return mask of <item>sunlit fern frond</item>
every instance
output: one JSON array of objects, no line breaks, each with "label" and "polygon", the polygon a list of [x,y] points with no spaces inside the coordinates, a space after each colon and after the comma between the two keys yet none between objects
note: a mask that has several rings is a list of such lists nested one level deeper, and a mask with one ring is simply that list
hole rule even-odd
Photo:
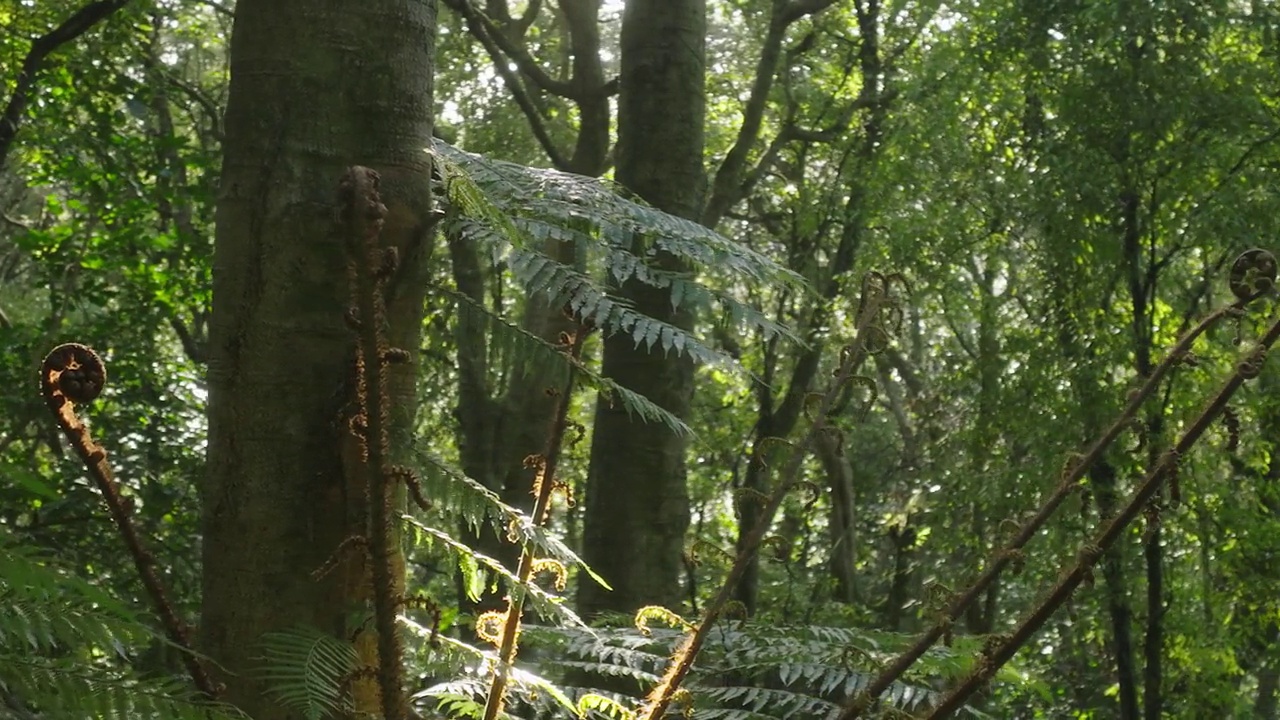
[{"label": "sunlit fern frond", "polygon": [[[483,158],[436,140],[434,150],[441,169],[447,204],[455,209],[447,229],[484,246],[495,264],[506,265],[529,294],[542,293],[610,333],[627,333],[636,343],[684,354],[703,362],[733,365],[732,361],[683,330],[637,312],[625,300],[611,293],[608,286],[633,280],[654,288],[669,289],[673,307],[719,312],[731,322],[759,329],[766,336],[780,334],[799,342],[798,336],[757,309],[739,300],[729,289],[744,285],[786,287],[802,292],[806,282],[800,276],[760,254],[694,222],[659,211],[602,180]],[[568,243],[574,247],[575,264],[562,263],[542,251],[548,239]],[[666,269],[657,259],[663,253],[679,258],[693,269],[689,272]]]},{"label": "sunlit fern frond", "polygon": [[[415,693],[413,699],[429,716],[438,717],[442,713],[449,718],[479,718],[484,707],[484,698],[489,688],[487,680],[496,661],[496,654],[488,649],[481,649],[449,637],[433,637],[436,644],[432,654],[438,664],[441,656],[450,658],[449,665],[456,673],[458,668],[462,668],[460,675],[445,682],[434,684]],[[555,683],[522,664],[510,670],[510,685],[507,693],[509,714],[520,718],[520,709],[546,713],[548,717],[575,717],[575,701]],[[431,630],[411,622],[404,623],[410,632],[425,640],[433,639]]]},{"label": "sunlit fern frond", "polygon": [[[475,212],[485,201],[474,193],[489,197],[494,205],[514,211],[507,230],[522,230],[530,242],[516,240],[517,247],[536,247],[545,238],[575,241],[607,252],[626,251],[634,260],[618,255],[606,264],[620,281],[635,276],[645,283],[664,288],[673,278],[647,263],[658,250],[670,253],[704,271],[723,271],[738,280],[799,289],[806,285],[802,277],[753,250],[732,241],[698,223],[657,210],[622,187],[606,180],[486,158],[435,140],[433,148],[442,165],[446,183],[458,176],[458,169],[470,180],[457,187],[460,201],[468,204],[464,215],[490,222],[496,219],[485,212]],[[637,235],[644,240],[640,256],[631,252]],[[724,303],[732,304],[737,301],[724,296]],[[709,290],[711,297],[722,297],[714,290]]]},{"label": "sunlit fern frond", "polygon": [[604,580],[587,567],[579,556],[554,534],[539,526],[524,512],[505,503],[493,492],[435,453],[427,440],[423,439],[413,447],[414,462],[422,471],[422,483],[425,493],[437,502],[437,506],[451,516],[462,520],[473,530],[479,530],[483,526],[502,534],[513,533],[516,544],[531,546],[536,556],[553,558],[567,567],[577,567],[595,581],[606,586]]},{"label": "sunlit fern frond", "polygon": [[[908,636],[847,628],[726,623],[714,630],[685,686],[693,700],[694,720],[819,720],[826,718],[868,685],[882,662],[911,640]],[[581,631],[567,627],[554,628],[526,626],[524,641],[534,664],[544,676],[582,679],[591,676],[632,681],[636,687],[632,706],[656,683],[683,634],[675,629],[653,628],[647,637],[630,627]],[[881,699],[885,705],[913,714],[927,708],[941,697],[930,685],[933,680],[958,678],[968,671],[977,646],[973,647],[961,650],[938,648],[925,655],[906,681],[894,683]],[[575,697],[602,690],[596,687],[565,685],[563,690]],[[968,717],[987,717],[974,709],[965,709]]]},{"label": "sunlit fern frond", "polygon": [[[513,592],[515,588],[522,587],[526,594],[526,599],[532,609],[547,618],[555,618],[566,624],[585,628],[585,623],[563,602],[563,598],[545,590],[534,583],[522,585],[516,576],[499,561],[472,549],[452,538],[442,531],[427,527],[410,518],[410,523],[416,526],[421,532],[432,540],[431,547],[441,550],[459,564],[464,574],[474,573],[482,568],[490,572],[490,577],[496,578],[507,594]],[[480,593],[475,591],[472,599],[479,599]],[[475,566],[468,566],[468,562]]]},{"label": "sunlit fern frond", "polygon": [[262,639],[259,678],[268,684],[270,694],[285,706],[296,709],[308,720],[320,720],[347,712],[351,708],[345,688],[360,660],[352,646],[312,628],[299,627],[290,630],[268,634]]},{"label": "sunlit fern frond", "polygon": [[[514,322],[497,314],[459,293],[448,293],[456,301],[459,313],[466,313],[469,321],[481,323],[488,332],[490,361],[496,365],[504,363],[512,367],[514,372],[531,375],[549,370],[561,370],[567,378],[569,364],[562,349],[524,329]],[[622,386],[583,363],[573,363],[579,383],[595,390],[640,420],[660,423],[673,432],[686,436],[693,432],[682,419],[643,396]]]}]

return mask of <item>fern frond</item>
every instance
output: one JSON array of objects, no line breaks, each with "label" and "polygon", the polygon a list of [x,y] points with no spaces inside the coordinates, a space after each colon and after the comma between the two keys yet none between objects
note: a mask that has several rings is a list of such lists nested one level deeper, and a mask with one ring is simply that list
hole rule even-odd
[{"label": "fern frond", "polygon": [[580,557],[555,535],[540,527],[525,513],[505,503],[493,492],[433,452],[424,439],[413,448],[414,456],[423,471],[423,483],[432,492],[431,496],[440,498],[440,506],[465,520],[473,530],[478,530],[483,523],[500,533],[515,532],[515,544],[529,544],[539,556],[553,558],[567,567],[578,567],[602,587],[609,588],[605,580],[588,567]]},{"label": "fern frond", "polygon": [[[437,636],[436,641],[454,654],[467,658],[473,674],[428,687],[412,696],[415,701],[433,701],[438,703],[437,710],[449,709],[452,717],[480,717],[468,713],[475,709],[483,711],[483,699],[488,690],[488,684],[483,680],[497,661],[497,653],[480,649],[451,637]],[[540,675],[522,667],[511,668],[509,679],[510,683],[508,691],[511,703],[523,702],[554,711],[556,716],[563,716],[565,711],[576,717],[576,704],[557,685]],[[427,629],[410,621],[406,625],[421,634]]]},{"label": "fern frond", "polygon": [[149,717],[210,720],[244,716],[229,706],[200,703],[188,687],[180,682],[137,678],[123,668],[128,648],[142,641],[164,640],[160,634],[140,620],[124,603],[58,565],[48,554],[19,544],[8,533],[0,533],[0,688],[44,717],[69,717],[108,720]]},{"label": "fern frond", "polygon": [[[874,663],[911,639],[905,636],[857,629],[808,626],[788,627],[749,625],[725,623],[715,629],[686,685],[697,703],[693,718],[734,718],[820,720],[839,710],[843,703],[866,687],[874,675],[871,668],[851,665],[851,661]],[[524,635],[526,647],[546,650],[532,653],[541,658],[546,672],[566,672],[572,677],[591,676],[632,679],[645,688],[657,682],[670,654],[685,634],[675,629],[652,628],[648,637],[630,627],[593,629],[589,635],[570,628],[554,628],[526,625]],[[939,699],[939,694],[923,684],[900,682],[882,697],[885,703],[905,712],[917,712]],[[944,648],[923,659],[920,676],[949,677],[962,675],[966,668],[955,664],[953,655]],[[571,691],[594,692],[595,688],[565,688]]]},{"label": "fern frond", "polygon": [[53,659],[29,654],[16,655],[0,652],[0,678],[7,694],[19,698],[42,717],[102,720],[136,720],[140,718],[163,718],[170,720],[244,720],[247,716],[234,708],[223,704],[201,704],[184,684],[176,681],[142,680],[91,665],[74,658]]},{"label": "fern frond", "polygon": [[685,437],[692,436],[692,431],[683,420],[643,396],[620,385],[582,363],[572,361],[561,349],[460,293],[448,291],[448,295],[456,302],[460,312],[471,313],[471,320],[481,320],[488,324],[493,341],[490,351],[496,356],[492,360],[518,370],[523,374],[532,374],[550,367],[561,369],[566,373],[571,364],[577,371],[578,382],[595,390],[612,402],[617,402],[626,412],[647,422],[658,422],[673,432]]},{"label": "fern frond", "polygon": [[517,576],[509,570],[499,561],[472,549],[440,530],[423,525],[413,518],[405,520],[416,526],[421,533],[433,539],[454,558],[464,556],[474,559],[477,563],[497,576],[510,593],[515,587],[523,587],[535,610],[546,617],[558,617],[567,624],[583,627],[587,627],[579,616],[565,605],[563,598],[548,592],[535,584],[521,585]]},{"label": "fern frond", "polygon": [[700,309],[716,304],[730,318],[761,330],[766,335],[780,334],[801,342],[790,330],[729,294],[698,282],[696,273],[672,271],[659,266],[657,259],[662,252],[674,256],[708,276],[720,276],[726,285],[743,282],[805,290],[804,278],[747,247],[737,244],[694,222],[659,211],[601,180],[488,159],[436,141],[434,149],[444,180],[446,200],[457,209],[450,228],[466,239],[486,245],[495,263],[506,262],[528,293],[546,293],[558,302],[565,302],[608,333],[627,332],[639,343],[654,344],[707,361],[726,361],[687,334],[629,310],[621,299],[611,295],[579,267],[562,264],[540,250],[548,239],[572,244],[582,265],[597,264],[617,283],[634,280],[656,288],[670,288],[673,307]]},{"label": "fern frond", "polygon": [[269,693],[284,705],[299,710],[307,720],[319,720],[348,711],[351,705],[343,687],[358,667],[359,660],[353,646],[312,628],[299,627],[286,631],[270,633],[263,637],[260,678],[269,685]]}]

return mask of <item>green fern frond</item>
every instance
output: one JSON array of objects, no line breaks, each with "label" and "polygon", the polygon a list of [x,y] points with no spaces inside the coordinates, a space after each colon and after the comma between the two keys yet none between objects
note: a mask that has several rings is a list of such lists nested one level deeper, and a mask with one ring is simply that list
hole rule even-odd
[{"label": "green fern frond", "polygon": [[[616,283],[634,280],[658,288],[670,288],[673,307],[703,309],[716,303],[727,317],[760,329],[766,335],[780,334],[801,342],[790,330],[729,294],[698,282],[695,274],[664,269],[655,260],[663,252],[689,263],[705,276],[720,276],[726,285],[745,282],[804,291],[804,278],[765,257],[690,220],[667,214],[629,197],[602,180],[549,170],[535,169],[467,153],[438,140],[433,147],[443,175],[446,199],[455,209],[451,230],[487,247],[495,263],[505,262],[530,294],[542,292],[569,305],[609,333],[627,332],[639,343],[654,344],[707,361],[726,360],[681,331],[629,310],[626,304],[596,283],[581,267],[566,265],[544,254],[541,248],[548,239],[572,244],[582,266],[597,265]],[[644,249],[633,253],[637,239]]]},{"label": "green fern frond", "polygon": [[455,559],[460,556],[469,557],[488,570],[502,582],[509,592],[518,587],[523,587],[534,609],[544,616],[560,618],[565,623],[582,627],[586,626],[579,616],[566,606],[563,598],[548,592],[535,584],[521,585],[517,576],[509,570],[499,561],[468,547],[442,531],[425,526],[414,519],[410,518],[406,521],[416,526],[421,533],[433,539]]},{"label": "green fern frond", "polygon": [[468,153],[436,139],[433,148],[437,157],[444,160],[446,183],[462,171],[479,191],[491,196],[504,207],[521,208],[519,216],[550,221],[557,227],[573,227],[572,220],[598,234],[597,243],[627,247],[635,234],[655,238],[650,249],[661,249],[702,267],[727,269],[736,277],[798,289],[806,285],[801,276],[693,221],[659,211],[620,186],[605,180],[552,170],[532,168]]},{"label": "green fern frond", "polygon": [[[552,367],[567,371],[570,361],[561,349],[459,293],[449,291],[448,295],[458,303],[459,311],[469,313],[471,321],[480,320],[488,324],[493,341],[490,348],[491,360],[495,364],[515,368],[521,373],[530,374]],[[647,422],[658,422],[673,432],[687,437],[693,434],[689,426],[681,419],[645,397],[618,384],[582,363],[573,363],[580,383],[595,390],[612,402],[617,402],[626,412]]]},{"label": "green fern frond", "polygon": [[[497,659],[496,653],[480,649],[448,636],[436,636],[436,643],[457,656],[466,658],[473,674],[428,687],[412,696],[415,701],[438,703],[437,711],[447,706],[451,717],[479,717],[479,713],[472,715],[468,713],[475,709],[483,712],[483,699],[488,690],[488,684],[484,681]],[[567,712],[576,715],[576,703],[558,686],[546,678],[523,667],[515,667],[510,671],[509,702],[513,706],[523,703],[536,706],[560,716]],[[421,634],[427,629],[409,621],[407,626]]]},{"label": "green fern frond", "polygon": [[463,519],[475,531],[485,524],[499,533],[514,532],[516,544],[529,544],[538,556],[553,558],[567,567],[578,567],[602,587],[609,588],[605,580],[584,564],[581,558],[558,537],[537,525],[527,514],[501,501],[496,494],[433,452],[425,439],[415,445],[413,452],[418,465],[423,469],[423,484],[432,498],[440,498],[440,507]]},{"label": "green fern frond", "polygon": [[285,706],[299,710],[307,720],[320,720],[350,710],[349,698],[343,689],[358,666],[359,659],[352,646],[312,628],[300,627],[291,630],[267,634],[262,641],[261,672],[259,677],[269,685],[269,693]]},{"label": "green fern frond", "polygon": [[210,720],[244,716],[228,706],[200,703],[185,683],[135,677],[124,667],[128,648],[142,641],[165,640],[152,628],[143,623],[123,602],[59,566],[48,554],[19,544],[6,533],[0,532],[0,689],[43,716],[110,720],[154,717]]},{"label": "green fern frond", "polygon": [[[872,664],[910,640],[909,636],[841,628],[745,625],[734,622],[716,628],[685,686],[697,702],[693,718],[736,718],[818,720],[828,716],[869,684],[875,673]],[[629,627],[592,629],[589,635],[573,629],[526,625],[524,641],[542,661],[544,673],[563,672],[572,677],[594,676],[631,679],[647,690],[658,679],[673,650],[685,635],[677,630],[653,627],[648,637]],[[914,681],[896,682],[882,698],[885,703],[905,712],[917,712],[940,699],[938,694],[928,686]],[[913,677],[950,678],[963,674],[964,668],[953,663],[952,653],[944,648],[928,654]],[[594,692],[595,688],[565,688],[573,692]],[[869,663],[861,668],[854,661]]]},{"label": "green fern frond", "polygon": [[183,683],[172,681],[142,680],[104,668],[96,667],[76,658],[53,659],[29,654],[16,655],[0,652],[0,677],[6,694],[19,699],[42,717],[93,720],[136,720],[140,718],[163,718],[167,720],[243,720],[247,716],[232,707],[222,704],[201,704]]}]

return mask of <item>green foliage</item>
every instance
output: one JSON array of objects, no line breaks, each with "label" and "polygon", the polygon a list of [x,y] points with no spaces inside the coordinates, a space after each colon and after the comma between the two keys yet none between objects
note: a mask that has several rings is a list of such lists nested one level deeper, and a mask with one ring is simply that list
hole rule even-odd
[{"label": "green foliage", "polygon": [[[1276,2],[1065,3],[912,1],[870,20],[842,2],[789,32],[752,160],[757,184],[716,231],[656,212],[605,182],[498,161],[541,162],[526,125],[488,74],[489,59],[443,11],[439,100],[475,155],[438,143],[451,231],[485,251],[485,302],[446,290],[431,298],[436,313],[424,332],[424,430],[414,458],[437,510],[410,523],[412,564],[439,592],[446,630],[456,633],[469,621],[447,598],[457,569],[468,592],[520,590],[510,573],[445,529],[459,525],[532,544],[539,553],[577,567],[579,509],[542,530],[456,467],[457,439],[447,413],[457,402],[452,322],[469,322],[483,335],[493,374],[516,380],[550,368],[569,375],[564,352],[515,321],[527,292],[559,303],[640,345],[703,361],[694,413],[682,420],[581,362],[576,378],[643,418],[694,435],[688,475],[696,522],[689,541],[733,548],[749,437],[778,420],[793,381],[804,395],[803,353],[848,333],[849,279],[868,266],[908,272],[915,288],[897,344],[866,371],[879,385],[874,408],[838,414],[843,454],[809,462],[804,475],[824,492],[788,501],[770,531],[784,540],[760,569],[760,616],[778,626],[727,627],[693,678],[699,717],[781,717],[823,707],[857,689],[908,632],[930,621],[925,588],[961,585],[1003,542],[1007,524],[1052,491],[1065,457],[1121,402],[1139,354],[1164,348],[1182,325],[1225,297],[1220,259],[1280,237],[1275,46],[1280,10]],[[31,387],[34,364],[52,343],[75,336],[108,354],[115,383],[92,417],[189,616],[196,605],[197,480],[204,470],[201,346],[210,300],[212,230],[229,19],[212,3],[133,3],[107,26],[59,52],[47,66],[0,185],[0,476],[0,524],[17,539],[0,547],[0,673],[6,691],[43,710],[90,715],[186,717],[194,708],[158,695],[175,687],[125,671],[125,658],[158,638],[130,613],[139,589],[78,468],[63,452]],[[1148,607],[1141,532],[1128,536],[1119,555],[1136,648],[1153,618],[1162,618],[1166,717],[1255,717],[1276,670],[1278,516],[1274,377],[1237,398],[1237,430],[1213,432],[1204,451],[1184,461],[1183,502],[1162,512],[1164,612]],[[993,717],[1116,717],[1114,633],[1107,578],[1044,631],[981,708]],[[593,673],[627,682],[630,703],[657,675],[674,633],[586,632],[569,602],[542,587],[526,588],[531,606],[557,630],[531,628],[513,693],[517,710],[565,716]],[[1004,576],[979,610],[957,621],[955,648],[935,651],[888,699],[915,711],[977,655],[971,632],[998,631],[1032,605],[1102,516],[1093,502],[1073,499],[1027,549],[1022,574]],[[716,70],[708,79],[710,167],[736,137],[771,3],[709,3]],[[1233,362],[1235,327],[1197,344],[1200,367],[1180,367],[1150,409],[1162,430],[1126,436],[1110,456],[1122,493],[1196,406],[1222,363]],[[303,634],[269,640],[263,655],[286,699],[306,715],[340,709],[345,649]],[[403,619],[415,635],[423,711],[473,715],[484,677],[460,673],[493,655]],[[0,1],[0,68],[17,68],[28,43],[79,7],[71,3]],[[687,333],[644,317],[616,296],[623,281],[671,290],[674,304],[699,309],[702,323]],[[556,73],[568,49],[566,27],[544,11],[529,30],[528,51]],[[569,146],[576,118],[569,100],[536,97],[556,142]],[[689,576],[688,596],[702,604],[723,576],[724,558],[710,554]],[[867,31],[875,31],[884,74],[859,63]],[[670,273],[652,263],[663,252],[693,263],[694,273]],[[590,470],[580,453],[569,458],[566,476],[579,487]],[[837,549],[848,549],[848,585],[834,593]],[[814,299],[797,277],[835,284],[834,297]],[[842,280],[832,268],[847,238],[852,258]],[[1138,231],[1138,253],[1125,254],[1125,222]],[[838,498],[840,463],[848,467],[849,498]],[[32,547],[57,548],[63,571]],[[558,243],[572,248],[572,262],[551,259]],[[817,379],[830,368],[830,352],[815,362]],[[607,46],[619,22],[603,25]]]},{"label": "green foliage", "polygon": [[[715,629],[691,679],[685,685],[694,700],[694,720],[748,720],[770,718],[823,719],[865,686],[878,665],[910,640],[908,636],[823,626],[781,626],[729,623]],[[527,627],[525,631],[526,664],[540,676],[566,678],[569,683],[559,685],[567,695],[578,700],[598,695],[624,707],[636,708],[640,698],[659,680],[663,668],[683,635],[678,630],[654,629],[645,634],[632,629]],[[930,652],[915,669],[910,682],[896,683],[884,699],[893,707],[912,712],[926,708],[939,695],[926,684],[956,678],[968,669],[976,642],[952,649],[940,648]],[[424,690],[424,697],[450,697],[451,718],[475,717],[464,700],[482,689],[480,684],[458,681]],[[512,710],[513,716],[531,718],[551,709],[547,702],[526,698],[523,710]],[[967,710],[967,717],[990,717],[975,710]],[[1013,673],[1001,676],[1011,681]]]},{"label": "green foliage", "polygon": [[[609,334],[627,333],[637,345],[687,355],[700,362],[734,367],[737,363],[684,330],[634,311],[625,300],[611,293],[611,288],[630,281],[670,291],[672,306],[720,312],[730,324],[761,330],[766,339],[778,334],[798,340],[786,327],[731,294],[699,281],[699,273],[726,285],[745,282],[803,291],[804,279],[771,260],[696,223],[653,209],[598,180],[555,171],[534,169],[463,152],[439,140],[435,146],[448,203],[457,210],[445,228],[487,248],[493,264],[508,267],[528,295],[546,294],[553,306],[563,305],[575,316]],[[656,260],[662,253],[681,259],[695,268],[695,273],[679,273],[657,267]],[[575,264],[560,263],[544,251],[546,242],[569,243]],[[597,273],[608,279],[605,286],[596,279]]]},{"label": "green foliage", "polygon": [[179,720],[227,720],[244,716],[225,705],[200,704],[181,680],[141,677],[126,667],[131,647],[146,639],[164,640],[109,594],[61,568],[45,554],[17,544],[7,532],[0,535],[0,693],[6,701],[50,717],[72,717],[99,720],[121,720],[152,717]]}]

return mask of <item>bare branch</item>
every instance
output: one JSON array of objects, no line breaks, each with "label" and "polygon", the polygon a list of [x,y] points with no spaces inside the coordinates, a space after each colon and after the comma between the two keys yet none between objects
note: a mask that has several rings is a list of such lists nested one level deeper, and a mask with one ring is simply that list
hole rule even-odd
[{"label": "bare branch", "polygon": [[837,0],[791,0],[780,10],[780,16],[783,23],[789,25],[806,16],[814,14],[834,5]]},{"label": "bare branch", "polygon": [[789,27],[801,18],[831,6],[837,0],[775,0],[773,13],[757,64],[752,88],[743,112],[743,120],[734,143],[726,155],[715,175],[708,201],[703,213],[702,224],[711,227],[715,226],[730,207],[741,198],[740,188],[750,152],[758,139],[769,95],[776,77],[782,52],[782,45]]},{"label": "bare branch", "polygon": [[7,212],[0,211],[0,219],[13,226],[22,230],[29,230],[33,229],[31,225],[11,216]]},{"label": "bare branch", "polygon": [[513,28],[518,36],[523,36],[526,31],[530,28],[535,21],[541,9],[542,4],[542,0],[531,0],[528,5],[524,14],[513,22]]},{"label": "bare branch", "polygon": [[[551,77],[536,61],[523,46],[511,39],[500,25],[470,4],[470,0],[446,0],[447,5],[466,19],[470,31],[476,36],[474,25],[484,28],[488,35],[489,41],[497,46],[507,58],[514,62],[520,71],[536,85],[545,91],[557,96],[578,101],[584,94],[570,82],[561,81]],[[495,66],[504,64],[499,56],[494,56]]]},{"label": "bare branch", "polygon": [[491,24],[483,20],[467,0],[445,0],[446,5],[463,17],[469,31],[483,46],[493,62],[495,68],[529,122],[532,132],[555,168],[564,171],[569,171],[569,162],[552,139],[541,115],[525,88],[519,77],[512,72],[502,51],[494,36],[501,35],[500,31],[495,32],[491,30]]},{"label": "bare branch", "polygon": [[221,123],[221,113],[217,104],[197,86],[168,71],[162,74],[168,82],[180,90],[202,107],[211,124],[210,133],[213,138],[221,142],[223,138]]},{"label": "bare branch", "polygon": [[207,6],[211,8],[217,13],[226,17],[234,19],[234,10],[221,3],[216,0],[196,0],[199,4]]},{"label": "bare branch", "polygon": [[36,76],[46,58],[57,49],[79,37],[126,4],[129,0],[100,0],[84,6],[56,28],[35,40],[32,44],[19,72],[13,93],[0,119],[0,168],[4,165],[8,153],[19,127],[30,95],[35,86]]}]

